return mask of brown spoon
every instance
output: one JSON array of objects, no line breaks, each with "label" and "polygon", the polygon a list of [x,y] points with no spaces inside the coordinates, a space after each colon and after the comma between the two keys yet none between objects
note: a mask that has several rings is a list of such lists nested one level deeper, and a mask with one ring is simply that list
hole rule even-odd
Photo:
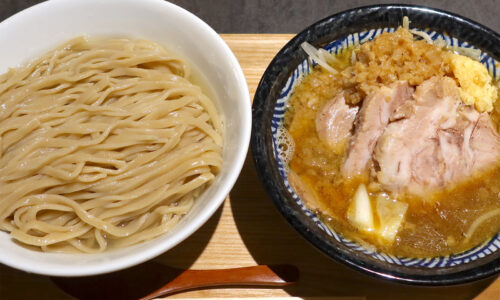
[{"label": "brown spoon", "polygon": [[69,278],[53,277],[54,283],[71,296],[81,300],[94,299],[134,299],[147,300],[183,291],[201,288],[224,286],[262,286],[277,287],[289,285],[295,283],[299,277],[299,272],[296,267],[289,265],[261,265],[241,268],[208,270],[183,270],[152,262],[150,262],[122,271],[90,277]]}]

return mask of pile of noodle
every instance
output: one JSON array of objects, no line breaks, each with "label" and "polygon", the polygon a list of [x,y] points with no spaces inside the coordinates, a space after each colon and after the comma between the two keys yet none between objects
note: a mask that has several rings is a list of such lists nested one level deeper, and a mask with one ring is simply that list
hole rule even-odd
[{"label": "pile of noodle", "polygon": [[170,230],[190,208],[221,167],[222,125],[212,101],[198,87],[189,81],[190,71],[186,62],[174,56],[155,43],[122,39],[90,40],[80,37],[67,43],[23,68],[12,69],[0,77],[0,229],[9,232],[14,239],[22,244],[34,246],[44,251],[65,251],[99,252],[108,248],[123,247],[154,238]]}]

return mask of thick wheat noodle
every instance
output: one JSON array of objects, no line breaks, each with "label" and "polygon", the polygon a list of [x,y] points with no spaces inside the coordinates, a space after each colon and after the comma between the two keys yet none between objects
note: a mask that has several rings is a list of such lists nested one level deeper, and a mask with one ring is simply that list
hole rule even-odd
[{"label": "thick wheat noodle", "polygon": [[222,123],[212,102],[198,86],[189,81],[190,69],[187,63],[156,44],[148,41],[123,39],[90,39],[78,37],[24,67],[13,69],[0,76],[0,229],[9,232],[14,239],[23,244],[37,247],[43,251],[82,252],[93,253],[116,247],[124,247],[154,238],[172,229],[191,208],[201,193],[214,178],[222,163]]},{"label": "thick wheat noodle", "polygon": [[465,237],[465,241],[468,241],[473,235],[480,226],[491,218],[496,217],[500,215],[500,208],[498,208],[489,211],[483,214],[474,220],[474,221],[469,227],[467,231],[464,235]]}]

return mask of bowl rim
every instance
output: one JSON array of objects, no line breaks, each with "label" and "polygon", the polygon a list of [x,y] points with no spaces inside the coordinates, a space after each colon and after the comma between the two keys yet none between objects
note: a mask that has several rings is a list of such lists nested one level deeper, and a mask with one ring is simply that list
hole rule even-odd
[{"label": "bowl rim", "polygon": [[[316,46],[331,42],[346,35],[368,29],[374,29],[384,27],[394,27],[401,24],[401,20],[404,15],[409,16],[413,24],[447,33],[462,40],[473,41],[471,44],[485,51],[497,60],[500,58],[500,35],[487,27],[469,19],[447,11],[419,5],[384,4],[358,7],[333,14],[314,23],[293,37],[275,56],[264,73],[257,88],[252,106],[253,118],[251,148],[254,162],[261,181],[279,212],[284,216],[288,223],[316,248],[325,255],[360,272],[379,278],[399,283],[415,285],[439,286],[461,284],[486,278],[500,273],[500,256],[477,266],[472,266],[472,262],[453,267],[443,268],[444,272],[437,269],[427,269],[417,270],[418,274],[409,274],[408,271],[416,271],[409,267],[394,265],[384,262],[373,262],[363,258],[363,254],[351,249],[329,237],[302,212],[288,191],[279,173],[273,150],[271,127],[272,113],[280,92],[290,74],[305,57],[298,50],[301,43],[307,41]],[[329,26],[344,26],[338,31],[324,28]],[[442,20],[457,24],[456,28],[450,28]],[[398,15],[398,19],[385,15],[388,11]],[[426,15],[440,20],[440,22],[429,20]],[[461,32],[461,28],[466,28],[469,33]],[[477,38],[483,36],[488,38]]]},{"label": "bowl rim", "polygon": [[[17,261],[9,258],[0,251],[0,263],[16,269],[43,275],[68,277],[97,275],[120,270],[145,262],[166,252],[185,240],[201,227],[212,216],[225,200],[236,181],[243,167],[248,152],[251,132],[251,101],[247,83],[242,68],[234,54],[227,44],[217,32],[201,19],[187,10],[175,4],[161,0],[112,0],[118,4],[135,4],[143,6],[154,6],[160,9],[174,11],[177,15],[182,15],[185,21],[194,24],[198,30],[213,40],[220,52],[224,54],[229,62],[236,87],[238,102],[241,102],[241,132],[237,140],[238,144],[237,153],[229,166],[225,178],[221,183],[207,205],[192,221],[170,238],[149,247],[144,251],[127,254],[98,263],[94,262],[92,266],[79,268],[73,267],[63,268],[59,266],[54,268],[44,268],[30,260]],[[20,11],[4,20],[0,24],[0,30],[12,23],[23,22],[23,20],[42,16],[43,11],[69,3],[65,0],[51,0],[39,3]],[[89,5],[85,0],[72,1]],[[89,256],[103,254],[77,254]],[[53,253],[40,252],[40,254],[52,255]],[[133,247],[143,243],[126,247]]]}]

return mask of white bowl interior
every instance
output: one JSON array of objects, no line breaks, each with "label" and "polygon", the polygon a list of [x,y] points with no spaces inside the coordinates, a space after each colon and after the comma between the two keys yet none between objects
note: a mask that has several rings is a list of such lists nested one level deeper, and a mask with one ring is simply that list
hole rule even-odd
[{"label": "white bowl interior", "polygon": [[158,43],[185,57],[202,75],[214,92],[216,105],[225,123],[223,158],[223,168],[213,184],[200,197],[193,208],[172,231],[156,239],[127,248],[95,254],[63,254],[38,252],[24,248],[13,242],[8,233],[0,232],[0,263],[30,272],[58,276],[79,276],[105,273],[125,268],[150,259],[175,246],[195,231],[211,216],[224,200],[232,187],[242,167],[247,151],[250,136],[251,116],[251,104],[245,78],[236,59],[226,44],[209,26],[192,14],[172,4],[159,0],[52,0],[32,7],[0,23],[0,67],[0,73],[4,73],[8,68],[24,64],[74,37],[85,34],[92,36],[116,36],[147,39]]}]

